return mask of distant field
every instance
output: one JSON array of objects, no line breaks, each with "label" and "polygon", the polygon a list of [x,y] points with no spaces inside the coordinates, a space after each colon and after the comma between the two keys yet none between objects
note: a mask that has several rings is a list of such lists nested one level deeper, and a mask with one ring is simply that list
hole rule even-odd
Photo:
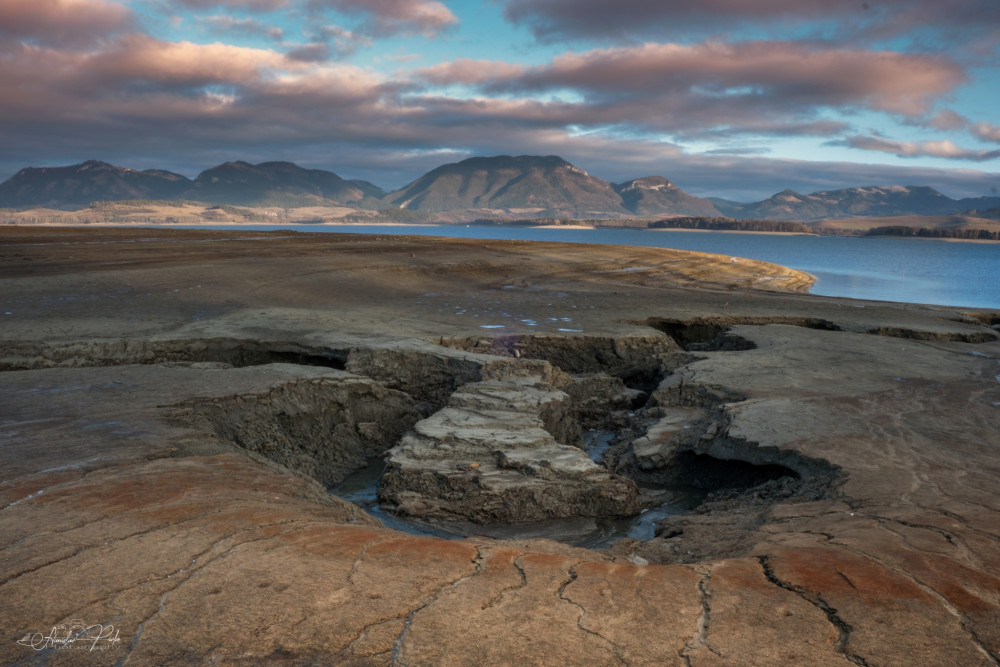
[{"label": "distant field", "polygon": [[145,224],[304,224],[337,221],[347,214],[357,214],[355,209],[343,207],[264,208],[215,205],[193,202],[181,202],[136,201],[132,202],[99,202],[85,208],[74,211],[39,208],[20,211],[0,210],[0,224],[20,225]]},{"label": "distant field", "polygon": [[963,215],[945,215],[941,216],[905,216],[861,218],[825,220],[812,225],[818,230],[858,231],[862,232],[881,227],[896,226],[916,228],[957,229],[984,229],[992,231],[1000,231],[1000,221]]},{"label": "distant field", "polygon": [[783,221],[696,217],[587,219],[521,217],[526,211],[466,210],[432,214],[392,209],[374,211],[332,206],[316,206],[292,208],[270,207],[245,207],[188,202],[130,200],[114,202],[96,202],[88,207],[73,211],[39,208],[20,211],[0,209],[0,225],[75,225],[98,224],[135,225],[288,224],[359,223],[455,224],[459,223],[567,226],[583,224],[596,227],[660,228],[726,231],[808,233],[831,235],[878,235],[987,240],[1000,240],[1000,220],[960,215],[877,217],[837,219],[805,223]]}]

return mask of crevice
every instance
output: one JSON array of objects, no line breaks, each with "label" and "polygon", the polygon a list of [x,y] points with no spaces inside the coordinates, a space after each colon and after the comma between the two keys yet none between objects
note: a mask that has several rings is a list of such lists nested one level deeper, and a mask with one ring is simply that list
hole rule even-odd
[{"label": "crevice", "polygon": [[470,561],[472,568],[469,572],[443,585],[432,593],[421,600],[419,604],[406,615],[402,630],[393,643],[390,665],[398,665],[402,667],[406,665],[402,660],[402,653],[406,637],[417,614],[435,602],[443,591],[459,585],[481,572],[482,564],[482,553],[478,547],[475,550],[476,554]]},{"label": "crevice", "polygon": [[512,586],[503,588],[500,592],[481,606],[482,611],[498,605],[506,594],[515,591],[523,589],[527,586],[527,576],[523,566],[522,560],[525,554],[521,554],[513,559],[512,564],[513,568],[518,572],[520,578],[520,582]]},{"label": "crevice", "polygon": [[697,586],[701,608],[701,612],[695,633],[685,642],[684,647],[679,651],[679,656],[687,666],[691,665],[691,654],[699,648],[704,648],[718,657],[722,658],[721,654],[708,643],[708,635],[710,624],[711,607],[710,602],[711,596],[708,590],[708,586],[711,579],[710,572],[698,573],[702,575]]},{"label": "crevice", "polygon": [[364,559],[365,554],[370,547],[380,543],[385,540],[375,539],[364,544],[358,554],[347,576],[347,581],[349,584],[353,584],[353,579]]},{"label": "crevice", "polygon": [[897,327],[879,327],[865,330],[863,333],[874,335],[920,341],[953,342],[976,344],[1000,340],[1000,334],[994,331],[962,332],[933,332],[916,330]]},{"label": "crevice", "polygon": [[349,474],[368,465],[370,459],[380,456],[393,446],[420,417],[410,397],[401,392],[387,389],[372,380],[348,377],[299,380],[274,386],[262,393],[192,401],[175,406],[170,418],[174,424],[195,427],[239,448],[312,478],[328,487],[339,483]]},{"label": "crevice", "polygon": [[528,334],[515,335],[440,338],[434,341],[444,347],[493,356],[547,361],[565,373],[575,376],[603,374],[620,379],[629,388],[649,394],[670,370],[692,361],[692,357],[684,353],[670,337],[660,334],[611,337]]},{"label": "crevice", "polygon": [[664,318],[651,318],[633,323],[650,326],[669,335],[685,350],[722,351],[755,349],[756,345],[752,342],[732,334],[728,331],[732,326],[741,325],[762,326],[772,324],[779,324],[831,331],[843,331],[841,327],[826,319],[781,316],[763,317],[739,316],[730,317],[696,318],[687,320]]},{"label": "crevice", "polygon": [[823,612],[828,621],[837,629],[839,635],[836,650],[852,663],[864,667],[868,667],[869,664],[865,658],[848,649],[848,644],[854,628],[837,614],[837,610],[822,599],[821,595],[787,582],[781,581],[776,575],[770,565],[769,556],[758,556],[757,559],[761,566],[765,578],[774,585],[793,593],[816,608]]},{"label": "crevice", "polygon": [[989,327],[1000,330],[1000,314],[994,312],[972,311],[962,313],[962,318],[952,320],[958,322],[975,324]]},{"label": "crevice", "polygon": [[[898,568],[868,553],[862,549],[851,545],[838,543],[839,546],[861,557],[871,560],[886,569],[913,583],[939,601],[942,605],[958,622],[960,627],[968,636],[981,654],[995,665],[1000,665],[1000,656],[992,650],[978,635],[970,625],[970,619],[958,610],[948,599],[945,595],[929,584],[925,583],[911,573],[902,571]],[[934,527],[918,526],[897,520],[869,515],[859,515],[877,519],[879,527],[889,532],[908,545],[906,537],[888,527],[886,523],[893,522],[912,527],[923,528],[934,530]],[[847,577],[837,569],[838,574],[854,586]],[[986,575],[993,576],[988,572],[979,571]]]},{"label": "crevice", "polygon": [[[231,532],[211,544],[208,548],[193,556],[187,566],[164,575],[143,580],[128,586],[117,589],[103,598],[87,601],[78,609],[67,615],[69,617],[78,617],[82,610],[114,600],[123,594],[137,589],[172,579],[179,574],[183,574],[176,584],[170,587],[161,594],[165,596],[175,590],[195,573],[199,571],[204,567],[226,556],[238,547],[248,544],[262,541],[321,524],[290,520],[264,524],[260,524],[256,529],[245,529]],[[292,528],[273,535],[266,535],[245,540],[234,544],[223,553],[207,560],[202,560],[204,556],[210,553],[223,542],[242,534],[268,527],[297,524]]]},{"label": "crevice", "polygon": [[568,586],[577,580],[578,576],[576,569],[581,563],[578,562],[571,566],[567,571],[568,578],[562,582],[557,592],[557,597],[561,600],[575,607],[579,610],[579,614],[577,618],[577,625],[578,629],[587,634],[597,638],[607,644],[616,657],[619,663],[626,665],[630,664],[626,658],[622,648],[603,635],[595,631],[588,628],[584,625],[584,620],[586,616],[586,609],[579,603],[566,596],[566,590]]},{"label": "crevice", "polygon": [[[372,629],[397,621],[402,620],[402,617],[395,617],[387,619],[379,620],[360,629],[355,637],[342,649],[337,654],[337,658],[341,660],[345,660],[350,658],[356,644],[366,639]],[[392,655],[392,650],[388,650],[374,655]]]},{"label": "crevice", "polygon": [[[151,616],[141,622],[128,651],[118,664],[123,664],[138,646],[145,624],[149,622],[164,611],[167,597],[173,593],[190,580],[193,575],[208,566],[228,556],[236,549],[249,544],[273,539],[317,524],[312,521],[304,525],[298,525],[293,528],[271,535],[266,535],[236,543],[226,549],[221,553],[199,563],[198,561],[218,547],[221,543],[237,535],[256,529],[246,529],[231,532],[216,541],[209,547],[193,557],[189,566],[176,571],[166,576],[167,580],[180,572],[185,574],[177,583],[162,594],[159,607]],[[258,526],[257,530],[264,527],[294,523],[294,520]],[[96,604],[92,602],[87,605]],[[115,593],[120,594],[121,590]]]},{"label": "crevice", "polygon": [[[33,540],[40,540],[46,538],[65,534],[104,522],[118,522],[124,518],[140,518],[144,510],[136,510],[99,518],[92,521],[86,521],[68,528],[30,535],[2,548],[6,550],[15,548]],[[126,535],[107,538],[100,538],[100,542],[83,545],[80,550],[85,550],[118,542],[195,520],[226,513],[232,510],[225,508],[202,513],[173,521],[169,526],[158,525]],[[16,575],[11,578],[27,574],[28,570]],[[1,587],[7,581],[0,583]]]},{"label": "crevice", "polygon": [[148,365],[166,363],[217,363],[239,368],[276,363],[285,363],[345,370],[349,350],[314,346],[288,341],[264,341],[249,339],[219,338],[191,339],[157,340],[125,339],[54,344],[12,341],[0,343],[0,371],[27,370],[58,367],[101,367],[127,365]]},{"label": "crevice", "polygon": [[918,551],[921,549],[911,544],[907,538],[901,532],[891,528],[889,524],[897,524],[918,530],[925,530],[937,534],[960,553],[968,562],[978,568],[982,566],[978,557],[962,541],[961,543],[947,530],[927,524],[920,524],[900,519],[885,517],[858,511],[857,516],[876,520],[880,527],[896,536],[906,544]]}]

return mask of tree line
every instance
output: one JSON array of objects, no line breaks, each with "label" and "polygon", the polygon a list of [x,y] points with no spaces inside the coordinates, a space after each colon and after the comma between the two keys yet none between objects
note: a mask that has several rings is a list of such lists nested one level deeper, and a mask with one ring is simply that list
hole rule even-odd
[{"label": "tree line", "polygon": [[815,230],[800,222],[752,219],[740,220],[722,217],[677,217],[658,220],[648,224],[650,229],[694,229],[716,231],[741,231],[764,232],[799,233],[814,234]]},{"label": "tree line", "polygon": [[884,226],[870,229],[866,231],[865,236],[895,236],[929,238],[946,238],[968,240],[1000,240],[1000,231],[993,231],[984,229],[928,228],[918,228],[902,226]]}]

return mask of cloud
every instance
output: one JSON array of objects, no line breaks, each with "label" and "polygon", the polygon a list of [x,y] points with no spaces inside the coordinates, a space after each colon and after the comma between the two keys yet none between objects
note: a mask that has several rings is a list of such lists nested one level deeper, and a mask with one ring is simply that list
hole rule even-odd
[{"label": "cloud", "polygon": [[365,16],[365,21],[362,31],[378,36],[398,34],[415,33],[431,37],[435,35],[443,29],[458,23],[457,17],[442,3],[436,0],[309,0],[314,7],[328,7],[347,14]]},{"label": "cloud", "polygon": [[253,11],[260,12],[269,12],[284,8],[291,4],[292,0],[171,0],[174,2],[192,9],[202,9],[227,8],[235,10]]},{"label": "cloud", "polygon": [[413,78],[433,87],[466,86],[499,100],[519,95],[575,100],[560,107],[566,123],[611,124],[631,123],[644,131],[658,130],[686,138],[728,136],[737,134],[830,136],[848,130],[844,123],[816,118],[823,109],[867,109],[914,117],[926,116],[937,99],[955,89],[967,77],[960,66],[944,57],[878,51],[811,48],[798,43],[766,42],[727,43],[707,42],[690,46],[657,43],[565,53],[540,66],[528,67],[505,62],[461,59],[415,71]]},{"label": "cloud", "polygon": [[992,26],[1000,24],[1000,5],[989,0],[884,0],[865,2],[854,0],[702,0],[695,2],[645,0],[501,0],[506,18],[513,23],[529,27],[537,37],[544,40],[615,37],[630,40],[655,35],[686,39],[729,33],[734,30],[756,29],[769,34],[787,35],[792,27],[828,38],[833,30],[839,39],[867,40],[886,40],[923,31],[945,36],[959,44],[964,44],[976,36],[982,36],[994,46],[999,38]]},{"label": "cloud", "polygon": [[336,25],[326,25],[319,28],[316,32],[316,40],[328,43],[337,57],[345,57],[364,47],[369,47],[373,44],[371,37],[348,30]]},{"label": "cloud", "polygon": [[[70,29],[42,10],[0,27],[0,145],[5,146],[0,166],[13,172],[27,164],[63,163],[96,157],[132,166],[140,154],[149,166],[164,166],[190,174],[227,159],[286,159],[364,177],[387,187],[398,186],[445,161],[501,153],[558,154],[599,176],[616,182],[658,173],[702,194],[763,198],[785,187],[821,189],[871,183],[868,166],[821,167],[748,155],[769,136],[843,136],[850,128],[825,111],[877,110],[940,123],[958,122],[933,109],[964,77],[963,69],[947,58],[767,42],[640,45],[563,54],[540,66],[464,59],[389,76],[329,59],[371,43],[377,31],[434,32],[453,24],[455,18],[440,3],[327,1],[325,6],[359,15],[366,24],[354,31],[315,18],[298,45],[276,40],[268,49],[164,40],[137,32],[129,11],[106,0],[62,0],[90,9],[77,40],[59,41]],[[232,18],[219,12],[202,20],[220,30],[267,34],[266,17]],[[709,154],[691,154],[676,142],[701,136],[731,146]],[[201,6],[250,6],[245,3],[187,0]],[[975,126],[986,140],[998,128],[982,122]],[[251,6],[275,7],[279,0],[260,0]],[[40,8],[52,0],[33,0]]]},{"label": "cloud", "polygon": [[878,137],[857,135],[848,138],[842,143],[852,148],[884,152],[896,155],[900,157],[933,157],[956,160],[964,160],[981,162],[1000,158],[1000,150],[978,150],[961,148],[949,140],[910,142],[890,140]]},{"label": "cloud", "polygon": [[[174,141],[204,140],[202,132],[217,133],[219,124],[229,123],[226,130],[253,141],[289,133],[283,123],[303,122],[306,132],[316,108],[362,104],[378,99],[382,79],[353,66],[311,63],[271,50],[226,45],[163,41],[134,33],[107,43],[98,51],[67,52],[28,45],[0,45],[0,86],[8,97],[0,109],[0,139],[8,140],[20,134],[44,142],[57,135],[71,136],[73,142],[87,141],[96,146],[132,141],[129,133],[174,133]],[[193,120],[203,126],[188,127]]]},{"label": "cloud", "polygon": [[709,150],[704,152],[705,155],[762,155],[770,153],[771,149],[767,147],[757,146],[749,146],[745,147],[734,146],[730,147],[723,147]]},{"label": "cloud", "polygon": [[283,40],[284,35],[283,31],[280,27],[269,25],[256,19],[246,18],[236,18],[226,15],[215,15],[197,19],[217,32],[253,36],[264,36],[277,41]]},{"label": "cloud", "polygon": [[1000,126],[995,125],[985,122],[981,122],[970,125],[970,130],[980,140],[989,142],[1000,143]]},{"label": "cloud", "polygon": [[966,128],[968,124],[968,119],[952,110],[945,109],[937,112],[923,123],[927,127],[943,131],[961,130]]},{"label": "cloud", "polygon": [[322,62],[330,60],[332,53],[329,45],[324,42],[313,43],[298,45],[286,52],[287,56],[292,59],[307,62]]},{"label": "cloud", "polygon": [[104,0],[3,0],[0,4],[0,37],[7,36],[42,45],[59,45],[63,47],[86,47],[101,39],[133,29],[135,21],[132,11],[121,4]]},{"label": "cloud", "polygon": [[448,86],[453,84],[474,85],[481,85],[492,84],[501,85],[505,82],[510,82],[524,75],[527,70],[524,66],[499,61],[481,60],[473,60],[464,58],[454,60],[418,70],[414,75],[430,83],[443,86]]},{"label": "cloud", "polygon": [[[369,36],[383,37],[401,34],[419,34],[432,38],[442,30],[458,23],[458,19],[443,3],[436,0],[163,0],[169,3],[176,3],[193,10],[229,9],[227,10],[268,13],[280,10],[293,11],[308,11],[318,20],[326,10],[333,10],[345,15],[360,17],[362,21],[355,32]],[[48,2],[81,2],[85,0],[44,0]],[[31,0],[10,0],[27,3]],[[243,20],[234,18],[234,24]]]},{"label": "cloud", "polygon": [[952,90],[965,79],[963,68],[943,57],[844,49],[814,49],[791,42],[745,42],[732,44],[706,42],[694,46],[648,43],[638,47],[600,49],[579,54],[571,53],[556,57],[550,66],[537,69],[524,77],[522,85],[530,89],[569,85],[599,94],[640,93],[653,89],[671,93],[683,92],[717,97],[727,102],[763,96],[777,97],[781,103],[828,106],[854,105],[909,115],[924,113],[936,97]]}]

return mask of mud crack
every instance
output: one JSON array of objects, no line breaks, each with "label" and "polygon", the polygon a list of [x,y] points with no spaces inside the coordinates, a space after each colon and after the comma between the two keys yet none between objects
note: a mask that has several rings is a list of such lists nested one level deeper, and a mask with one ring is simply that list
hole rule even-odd
[{"label": "mud crack", "polygon": [[688,568],[703,575],[697,584],[702,612],[699,617],[696,632],[686,641],[684,647],[679,651],[679,656],[684,662],[686,666],[691,667],[691,654],[699,648],[704,648],[721,658],[721,654],[708,643],[708,636],[711,608],[710,601],[711,597],[708,588],[711,578],[710,569],[702,573],[695,569]]},{"label": "mud crack", "polygon": [[837,614],[837,610],[822,599],[821,595],[787,582],[781,581],[776,575],[770,565],[768,556],[759,556],[757,559],[761,566],[765,578],[772,584],[795,594],[824,613],[828,621],[838,630],[839,636],[835,649],[851,663],[865,667],[869,667],[867,660],[861,656],[849,650],[847,646],[854,628]]},{"label": "mud crack", "polygon": [[566,595],[566,590],[568,586],[577,580],[578,576],[576,569],[581,563],[579,562],[571,566],[567,571],[568,578],[562,582],[557,592],[557,597],[561,600],[575,607],[579,610],[579,614],[577,618],[577,628],[587,634],[595,637],[607,644],[621,664],[628,665],[631,663],[625,657],[623,649],[612,641],[607,637],[585,626],[586,608]]}]

